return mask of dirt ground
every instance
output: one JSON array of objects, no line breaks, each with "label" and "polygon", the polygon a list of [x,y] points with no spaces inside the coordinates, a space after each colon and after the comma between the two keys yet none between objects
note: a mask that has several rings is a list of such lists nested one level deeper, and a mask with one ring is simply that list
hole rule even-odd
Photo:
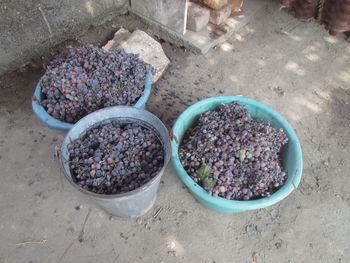
[{"label": "dirt ground", "polygon": [[[322,27],[311,21],[298,21],[280,8],[275,1],[270,1],[247,26],[225,43],[205,55],[196,55],[163,42],[163,46],[171,62],[169,69],[154,87],[148,109],[170,125],[175,117],[188,106],[203,98],[219,95],[243,95],[263,102],[280,112],[294,127],[302,144],[304,163],[303,177],[299,188],[279,204],[265,209],[235,214],[222,214],[208,209],[198,203],[181,183],[170,163],[163,177],[155,206],[149,213],[137,220],[115,219],[99,209],[65,181],[58,161],[54,159],[54,146],[61,143],[64,134],[49,129],[40,124],[31,109],[31,97],[35,86],[43,70],[34,64],[29,69],[15,72],[1,78],[0,117],[0,238],[0,262],[39,262],[85,262],[196,262],[219,263],[223,262],[282,263],[309,262],[350,262],[350,173],[349,152],[350,148],[350,44],[343,39],[331,38]],[[122,17],[90,32],[83,40],[101,44],[113,30],[123,24],[127,27],[143,27],[129,17]]]}]

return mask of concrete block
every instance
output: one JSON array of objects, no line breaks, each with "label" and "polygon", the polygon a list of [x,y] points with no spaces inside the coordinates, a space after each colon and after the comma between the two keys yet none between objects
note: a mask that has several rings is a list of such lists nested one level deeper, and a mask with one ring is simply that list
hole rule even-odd
[{"label": "concrete block", "polygon": [[[178,46],[183,46],[187,49],[194,52],[205,54],[212,48],[219,45],[231,37],[235,33],[239,32],[240,29],[246,25],[262,10],[268,6],[269,1],[244,1],[244,13],[238,13],[233,16],[231,16],[226,20],[224,24],[216,25],[209,23],[207,27],[198,32],[194,32],[189,30],[183,35],[168,29],[168,28],[145,17],[137,15],[138,19],[139,19],[152,28],[152,32],[153,32],[163,39],[172,43]],[[214,33],[218,30],[225,32],[223,35],[217,35]],[[131,13],[132,17],[136,15],[135,13]]]},{"label": "concrete block", "polygon": [[188,3],[187,24],[187,29],[197,32],[199,31],[208,24],[210,15],[210,11],[208,8],[190,2]]},{"label": "concrete block", "polygon": [[218,10],[222,8],[229,3],[230,0],[200,0],[200,3],[204,5],[213,9]]},{"label": "concrete block", "polygon": [[131,11],[137,14],[152,20],[161,24],[162,25],[167,27],[172,30],[181,34],[184,34],[186,30],[187,4],[188,0],[131,0]]},{"label": "concrete block", "polygon": [[109,41],[108,41],[106,45],[102,47],[103,49],[108,50],[113,49],[113,47],[117,47],[124,43],[130,37],[131,33],[127,30],[123,28],[120,28],[114,35],[113,39]]},{"label": "concrete block", "polygon": [[232,2],[231,2],[219,10],[211,10],[210,13],[210,17],[209,21],[214,24],[216,25],[220,25],[221,24],[229,17],[230,17],[232,10]]}]

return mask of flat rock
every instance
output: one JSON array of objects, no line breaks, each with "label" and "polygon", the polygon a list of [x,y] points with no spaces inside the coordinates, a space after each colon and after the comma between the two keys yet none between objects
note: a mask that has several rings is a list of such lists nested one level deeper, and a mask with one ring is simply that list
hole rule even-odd
[{"label": "flat rock", "polygon": [[136,30],[132,33],[124,29],[119,29],[115,34],[113,40],[110,41],[102,48],[108,50],[114,50],[119,48],[123,48],[128,53],[138,54],[140,59],[149,64],[153,66],[156,70],[152,77],[152,83],[155,83],[161,76],[165,71],[170,62],[164,52],[162,47],[159,42],[158,42],[143,31],[139,30]]},{"label": "flat rock", "polygon": [[117,47],[124,43],[129,37],[131,34],[129,31],[123,28],[120,28],[114,35],[113,39],[107,42],[108,43],[104,46],[102,48],[106,50],[113,50],[113,47]]}]

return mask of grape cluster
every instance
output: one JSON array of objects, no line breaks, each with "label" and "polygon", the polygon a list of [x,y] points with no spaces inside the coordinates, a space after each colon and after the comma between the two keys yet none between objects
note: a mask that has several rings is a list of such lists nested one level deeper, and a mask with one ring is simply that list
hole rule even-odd
[{"label": "grape cluster", "polygon": [[40,80],[40,84],[44,98],[41,103],[48,113],[59,120],[70,123],[74,123],[83,117],[92,112],[105,107],[121,105],[134,105],[143,93],[147,70],[153,71],[152,67],[140,60],[138,55],[126,53],[122,48],[115,51],[107,51],[91,45],[85,44],[80,44],[73,47],[69,47],[57,57],[52,60],[48,66],[46,72]]},{"label": "grape cluster", "polygon": [[[200,116],[197,124],[192,128],[187,131],[180,146],[179,153],[182,165],[193,180],[201,185],[207,190],[209,194],[215,197],[219,196],[227,199],[236,200],[252,200],[269,196],[279,189],[285,182],[287,178],[287,173],[281,169],[281,148],[288,142],[288,138],[282,129],[277,129],[270,126],[269,123],[254,120],[244,107],[237,102],[225,105],[220,105],[217,110],[208,111]],[[205,167],[209,167],[210,177],[203,181],[198,171],[202,171]],[[205,182],[213,182],[205,186]]]},{"label": "grape cluster", "polygon": [[100,194],[118,194],[127,192],[135,189],[145,184],[158,174],[164,164],[164,153],[161,142],[155,132],[136,124],[124,123],[120,123],[116,121],[112,121],[91,129],[82,137],[71,142],[68,146],[69,156],[69,165],[73,175],[74,181],[80,186],[89,191]]}]

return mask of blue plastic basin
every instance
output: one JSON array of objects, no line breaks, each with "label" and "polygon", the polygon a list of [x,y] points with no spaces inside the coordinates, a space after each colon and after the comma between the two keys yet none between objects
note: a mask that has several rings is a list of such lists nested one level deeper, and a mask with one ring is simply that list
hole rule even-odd
[{"label": "blue plastic basin", "polygon": [[[43,95],[41,91],[41,88],[39,84],[37,84],[34,94],[34,96],[38,101],[33,100],[32,103],[32,108],[35,114],[42,123],[52,129],[58,130],[62,131],[67,132],[72,128],[74,124],[61,121],[48,114],[44,108],[44,107],[37,102],[43,100]],[[146,76],[145,86],[144,93],[136,103],[136,104],[133,106],[138,108],[145,109],[146,105],[147,102],[151,92],[151,82],[152,76],[151,72],[148,72]]]},{"label": "blue plastic basin", "polygon": [[[234,213],[263,208],[274,204],[280,201],[289,195],[299,184],[301,179],[303,166],[302,157],[302,152],[300,144],[296,134],[293,129],[285,119],[279,114],[269,107],[254,100],[242,97],[232,96],[221,96],[206,99],[198,102],[186,109],[177,119],[173,128],[173,132],[178,141],[172,140],[172,163],[179,177],[198,201],[209,208],[221,212]],[[241,201],[229,200],[224,198],[211,196],[187,174],[180,161],[178,153],[178,148],[182,138],[188,128],[198,119],[199,115],[207,111],[216,109],[221,103],[228,104],[233,102],[238,101],[243,104],[254,119],[268,121],[274,128],[282,128],[289,138],[289,142],[283,149],[283,158],[282,163],[283,169],[288,172],[288,177],[284,186],[270,196],[256,200],[248,201]]]}]

